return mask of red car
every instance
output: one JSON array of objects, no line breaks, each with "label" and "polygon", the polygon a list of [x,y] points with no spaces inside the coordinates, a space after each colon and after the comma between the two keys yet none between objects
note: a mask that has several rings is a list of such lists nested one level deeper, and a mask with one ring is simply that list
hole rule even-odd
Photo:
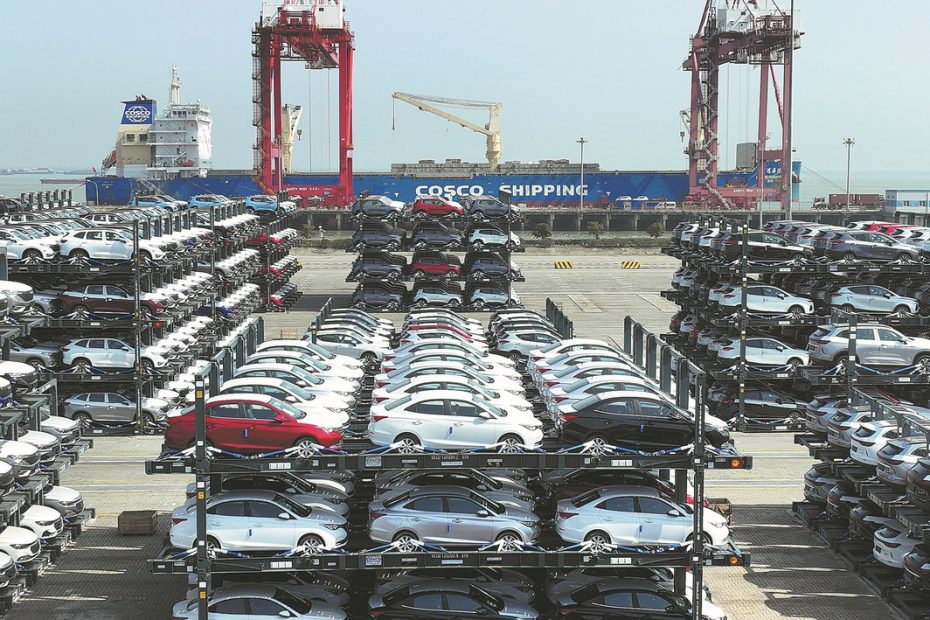
[{"label": "red car", "polygon": [[436,196],[420,197],[415,201],[411,211],[412,215],[422,217],[428,216],[447,217],[455,218],[463,216],[465,212],[461,204]]},{"label": "red car", "polygon": [[[122,287],[111,284],[89,284],[63,292],[60,298],[62,315],[66,316],[76,312],[107,313],[132,313],[134,309],[134,297]],[[167,309],[156,300],[142,298],[140,302],[142,312],[149,316],[163,315]]]},{"label": "red car", "polygon": [[[224,395],[211,398],[207,401],[206,434],[209,445],[234,452],[262,452],[282,449],[303,444],[315,444],[325,447],[337,446],[343,440],[340,433],[327,431],[304,421],[306,414],[290,405],[270,396],[256,394],[252,395]],[[164,448],[174,450],[183,450],[193,445],[195,440],[195,410],[191,408],[183,414],[169,417],[165,437]]]},{"label": "red car", "polygon": [[410,273],[415,278],[422,277],[428,275],[449,277],[461,275],[461,265],[457,257],[440,252],[429,252],[427,253],[416,253],[413,257],[410,267]]}]

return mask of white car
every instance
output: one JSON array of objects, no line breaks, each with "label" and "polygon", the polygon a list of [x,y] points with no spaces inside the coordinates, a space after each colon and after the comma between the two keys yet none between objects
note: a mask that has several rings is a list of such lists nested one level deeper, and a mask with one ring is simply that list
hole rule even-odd
[{"label": "white car", "polygon": [[[772,285],[755,285],[747,287],[747,308],[749,312],[769,314],[814,314],[814,304],[810,299],[793,295]],[[735,288],[732,292],[722,295],[719,302],[721,309],[726,310],[737,310],[741,307],[742,299],[742,293],[741,288]]]},{"label": "white car", "polygon": [[300,366],[280,363],[262,363],[256,362],[246,364],[236,369],[234,377],[268,377],[286,380],[312,393],[322,392],[335,394],[344,398],[349,402],[354,402],[353,394],[358,390],[358,382],[334,377],[318,375]]},{"label": "white car", "polygon": [[322,377],[342,378],[358,384],[365,372],[360,368],[353,368],[338,366],[312,358],[300,353],[276,350],[257,351],[246,359],[246,363],[281,363],[298,365]]},{"label": "white car", "polygon": [[391,383],[385,386],[375,388],[372,393],[372,402],[377,404],[409,394],[416,394],[439,390],[450,390],[457,391],[483,399],[507,410],[532,411],[532,405],[525,397],[509,392],[493,390],[472,379],[463,377],[438,374],[424,375]]},{"label": "white car", "polygon": [[483,400],[450,389],[405,396],[386,404],[372,404],[369,428],[369,441],[378,446],[401,444],[409,449],[414,447],[460,449],[489,446],[502,443],[514,446],[538,447],[543,439],[542,424],[533,415],[531,411],[521,412],[505,410]]},{"label": "white car", "polygon": [[543,395],[550,416],[556,415],[560,406],[582,400],[592,395],[607,392],[621,391],[642,392],[649,393],[671,402],[671,398],[649,380],[645,378],[633,377],[620,377],[612,375],[602,375],[586,379],[582,379],[566,385],[554,386]]},{"label": "white car", "polygon": [[909,537],[906,529],[897,529],[889,526],[880,529],[875,532],[873,540],[873,555],[876,560],[889,567],[900,569],[904,567],[904,557],[913,551],[916,546],[920,544],[921,540]]},{"label": "white car", "polygon": [[[337,606],[317,600],[311,600],[294,593],[291,587],[284,585],[243,584],[226,586],[212,590],[208,599],[208,615],[211,620],[279,620],[283,618],[292,618],[296,620],[346,620],[347,614]],[[180,601],[173,606],[172,613],[173,620],[198,620],[198,599]],[[244,612],[248,608],[251,613]]]},{"label": "white car", "polygon": [[344,429],[349,424],[350,415],[345,401],[336,396],[312,394],[282,379],[264,378],[237,378],[223,383],[219,394],[263,394],[291,404],[306,415],[299,422],[311,424],[329,431]]},{"label": "white car", "polygon": [[36,558],[39,554],[41,550],[40,538],[32,531],[23,527],[7,526],[0,529],[0,551],[8,555],[18,564],[28,562]]},{"label": "white car", "polygon": [[459,334],[453,331],[440,328],[431,329],[422,329],[406,332],[399,338],[399,343],[401,347],[414,343],[438,341],[441,340],[453,340],[467,344],[483,353],[487,353],[488,345],[486,339],[483,337]]},{"label": "white car", "polygon": [[329,318],[322,323],[318,329],[318,333],[327,331],[344,333],[349,332],[372,341],[390,341],[392,334],[390,329],[378,326],[374,326],[364,325],[354,321],[346,319],[334,318]]},{"label": "white car", "polygon": [[[745,361],[749,364],[759,366],[786,366],[793,369],[809,364],[809,355],[806,349],[801,349],[793,347],[773,338],[747,338],[745,346]],[[726,364],[736,363],[740,357],[740,348],[737,341],[728,346],[722,347],[717,353],[718,360]]]},{"label": "white car", "polygon": [[474,380],[491,389],[524,396],[525,390],[519,379],[488,373],[475,367],[466,359],[460,360],[415,362],[407,366],[375,375],[374,382],[376,388],[386,386],[405,379],[438,374],[464,377]]},{"label": "white car", "polygon": [[909,437],[904,437],[890,440],[878,453],[878,463],[876,469],[879,480],[898,487],[905,487],[907,472],[922,458],[928,456],[926,437],[922,434]]},{"label": "white car", "polygon": [[[377,344],[372,340],[348,333],[341,333],[337,331],[325,331],[315,335],[316,344],[335,354],[355,358],[367,365],[373,365],[382,359],[383,355],[390,350],[390,341],[379,340]],[[305,336],[305,341],[309,341],[314,337],[311,333]]]},{"label": "white car", "polygon": [[12,579],[16,576],[17,572],[16,564],[10,556],[0,551],[0,588],[4,588],[8,586]]},{"label": "white car", "polygon": [[427,350],[403,358],[382,363],[381,373],[389,373],[396,369],[406,367],[416,363],[423,362],[429,363],[450,361],[465,364],[485,373],[503,376],[519,382],[521,378],[521,374],[513,368],[509,359],[507,365],[500,364],[493,362],[491,356],[480,358],[459,353],[436,350]]},{"label": "white car", "polygon": [[527,368],[528,372],[540,365],[541,361],[553,358],[565,353],[569,353],[581,350],[590,351],[602,351],[619,353],[616,348],[609,345],[602,340],[582,338],[574,338],[560,341],[541,348],[530,351],[527,358]]},{"label": "white car", "polygon": [[34,504],[21,514],[20,523],[20,527],[30,530],[41,539],[47,539],[56,537],[61,533],[64,527],[63,519],[60,513],[56,510],[42,505]]},{"label": "white car", "polygon": [[[693,528],[692,508],[687,505],[678,505],[664,498],[654,488],[624,485],[597,488],[572,498],[559,501],[556,509],[555,528],[558,535],[564,540],[571,543],[590,542],[597,544],[636,545],[656,545],[687,544],[691,539]],[[725,516],[703,507],[704,514],[704,542],[716,546],[724,544],[730,535]]]},{"label": "white car", "polygon": [[546,395],[555,387],[572,383],[580,379],[591,378],[599,376],[631,377],[638,378],[642,377],[641,373],[626,362],[589,362],[573,366],[568,366],[558,371],[543,376],[537,386],[541,394]]},{"label": "white car", "polygon": [[338,354],[328,350],[324,347],[305,340],[285,340],[269,340],[262,343],[256,348],[257,351],[274,350],[280,350],[297,352],[305,354],[325,362],[347,367],[352,368],[361,368],[365,365],[360,361],[351,356]]},{"label": "white car", "polygon": [[538,388],[567,369],[574,368],[590,363],[610,363],[625,364],[632,369],[633,365],[622,356],[613,353],[603,352],[589,352],[579,351],[572,353],[564,354],[552,359],[549,366],[538,366],[531,375],[532,380]]},{"label": "white car", "polygon": [[878,453],[890,440],[898,437],[898,423],[893,420],[879,420],[861,424],[852,434],[850,440],[850,455],[853,460],[869,466],[876,466],[878,462]]},{"label": "white car", "polygon": [[[112,369],[130,369],[134,367],[135,361],[135,349],[123,340],[118,338],[82,338],[73,340],[62,348],[62,362],[67,367],[71,367],[80,372],[89,372],[91,368]],[[162,350],[155,347],[146,347],[141,354],[141,364],[143,373],[150,374],[153,369],[166,367],[169,363]]]},{"label": "white car", "polygon": [[488,357],[489,353],[486,348],[477,347],[467,342],[453,338],[438,338],[405,344],[392,351],[385,353],[383,360],[388,361],[405,358],[410,355],[423,351],[427,351],[435,349],[441,349],[445,351],[456,351],[461,353],[479,357]]},{"label": "white car", "polygon": [[[343,517],[316,513],[283,495],[270,491],[233,491],[209,498],[207,502],[207,550],[212,553],[219,549],[244,552],[253,551],[286,551],[300,547],[313,553],[342,546],[347,539],[346,522]],[[195,504],[183,520],[173,515],[169,536],[172,546],[182,549],[192,549],[196,540]]]}]

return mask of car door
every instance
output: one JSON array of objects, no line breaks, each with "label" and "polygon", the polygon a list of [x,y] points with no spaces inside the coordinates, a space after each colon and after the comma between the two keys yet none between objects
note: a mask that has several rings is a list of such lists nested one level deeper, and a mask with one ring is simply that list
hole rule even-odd
[{"label": "car door", "polygon": [[120,422],[130,422],[134,420],[137,412],[135,403],[119,393],[111,392],[105,394],[107,401],[107,419]]},{"label": "car door", "polygon": [[86,355],[81,355],[88,358],[93,366],[101,368],[111,368],[117,366],[118,360],[113,360],[110,353],[107,349],[107,344],[106,339],[90,339],[88,342]]},{"label": "car door", "polygon": [[417,498],[407,503],[404,507],[406,512],[403,517],[398,518],[397,529],[399,531],[406,528],[411,529],[425,542],[434,543],[443,543],[448,542],[450,531],[450,525],[443,498],[439,496]]},{"label": "car door", "polygon": [[95,393],[90,393],[86,395],[86,406],[93,419],[100,422],[119,422],[126,421],[121,419],[109,408],[107,400],[107,393],[99,392]]},{"label": "car door", "polygon": [[635,399],[632,395],[628,397],[616,397],[594,405],[589,409],[579,413],[579,417],[586,435],[590,437],[599,435],[605,437],[609,443],[615,444],[619,442],[628,444],[638,438],[639,425],[630,419],[636,412]]},{"label": "car door", "polygon": [[134,308],[134,299],[123,289],[114,285],[109,285],[104,288],[104,300],[107,308],[111,308],[110,312],[125,313],[132,312]]},{"label": "car door", "polygon": [[449,445],[468,447],[485,446],[495,443],[497,439],[497,431],[496,418],[487,419],[479,416],[484,410],[474,403],[466,400],[457,400],[453,399],[448,401],[448,414],[451,419],[448,440]]},{"label": "car door", "polygon": [[135,354],[133,349],[128,346],[128,344],[118,339],[106,339],[107,354],[111,367],[126,368],[133,368],[135,363]]},{"label": "car door", "polygon": [[870,239],[873,244],[874,250],[877,254],[877,258],[888,260],[892,260],[896,258],[897,252],[894,241],[889,237],[880,233],[870,233]]},{"label": "car door", "polygon": [[206,430],[207,440],[216,447],[228,449],[233,451],[245,448],[252,448],[247,429],[249,422],[240,404],[234,402],[230,403],[218,403],[207,407]]},{"label": "car door", "polygon": [[207,508],[207,526],[208,534],[215,531],[220,543],[226,548],[231,550],[249,547],[251,537],[250,533],[247,502],[236,500],[216,503]]},{"label": "car door", "polygon": [[598,503],[591,509],[593,513],[589,519],[587,525],[588,530],[602,529],[610,535],[611,541],[615,544],[632,544],[638,541],[640,529],[640,520],[635,507],[633,496],[621,496],[606,499]]},{"label": "car door", "polygon": [[297,545],[296,527],[296,520],[292,518],[282,519],[278,516],[288,512],[281,507],[269,501],[252,499],[248,501],[249,510],[250,546],[258,550],[290,549]]},{"label": "car door", "polygon": [[679,414],[671,406],[655,400],[637,399],[640,418],[637,422],[640,430],[639,436],[643,442],[650,446],[664,448],[672,448],[689,444],[693,439],[693,426],[686,421],[679,419]]},{"label": "car door", "polygon": [[878,340],[878,346],[883,364],[906,366],[912,363],[913,357],[907,346],[901,342],[903,339],[901,335],[891,329],[885,328],[876,328]]},{"label": "car door", "polygon": [[438,399],[417,402],[408,409],[412,414],[410,424],[411,429],[421,440],[433,445],[444,446],[449,445],[454,423],[456,419],[449,415],[445,401]]},{"label": "car door", "polygon": [[12,234],[5,231],[0,231],[0,247],[5,248],[7,253],[10,258],[18,259],[21,258],[21,251],[16,251],[16,243]]},{"label": "car door", "polygon": [[868,328],[858,327],[856,334],[856,356],[861,364],[867,365],[874,364],[883,364],[883,357],[881,348],[881,344],[878,340],[877,335],[874,328]]},{"label": "car door", "polygon": [[[245,426],[245,435],[248,439],[253,449],[272,450],[291,445],[293,441],[293,432],[288,422],[294,422],[289,415],[278,411],[266,403],[256,402],[248,402],[242,404],[247,418]],[[284,421],[276,419],[280,415],[288,419]]]},{"label": "car door", "polygon": [[871,306],[870,310],[878,312],[890,312],[894,311],[895,302],[891,297],[890,292],[883,288],[878,286],[868,286],[869,296],[869,301]]},{"label": "car door", "polygon": [[[494,540],[497,528],[506,527],[506,523],[484,508],[471,498],[455,496],[445,497],[445,510],[447,514],[449,526],[448,537],[448,543],[476,545],[485,544]],[[479,516],[480,512],[486,516]]]},{"label": "car door", "polygon": [[682,544],[687,541],[688,534],[693,531],[693,523],[691,519],[686,518],[686,513],[666,500],[657,497],[637,496],[636,503],[640,525],[641,544]]}]

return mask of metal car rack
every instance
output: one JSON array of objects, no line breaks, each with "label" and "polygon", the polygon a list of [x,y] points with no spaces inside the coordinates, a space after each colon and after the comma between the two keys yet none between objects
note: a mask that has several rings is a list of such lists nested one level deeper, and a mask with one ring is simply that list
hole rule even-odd
[{"label": "metal car rack", "polygon": [[[465,275],[450,277],[427,274],[419,278],[414,278],[409,271],[409,265],[406,266],[400,279],[394,280],[366,277],[354,278],[350,275],[346,277],[346,282],[359,282],[357,289],[363,291],[366,286],[388,284],[403,288],[403,303],[395,307],[374,307],[366,305],[363,309],[367,311],[387,311],[402,312],[414,307],[413,300],[417,284],[430,284],[439,285],[453,282],[458,290],[458,283],[464,283],[464,287],[457,291],[462,295],[462,306],[448,306],[460,311],[471,311],[494,310],[495,308],[478,307],[465,303],[469,293],[469,287],[489,283],[506,291],[508,300],[507,307],[513,307],[517,305],[513,297],[513,283],[526,281],[522,275],[513,277],[513,253],[526,252],[523,245],[512,249],[508,248],[494,249],[506,262],[508,267],[508,277],[488,276],[481,278],[471,278]],[[394,221],[394,225],[403,224],[408,226],[430,221],[438,221],[445,225],[462,229],[464,249],[452,249],[438,248],[431,251],[453,254],[464,254],[463,264],[471,253],[479,250],[469,246],[464,241],[464,234],[472,224],[485,224],[492,225],[501,230],[509,238],[513,231],[513,219],[509,217],[494,219],[487,218],[471,219],[466,216],[460,220],[420,218],[408,214],[404,218]],[[361,215],[356,219],[356,232],[365,223],[382,222],[386,220],[380,218]],[[357,253],[359,257],[375,248],[358,247],[357,249],[348,248],[346,252]],[[511,195],[506,192],[501,192],[500,201],[510,206]],[[402,282],[410,282],[414,283],[412,288],[408,291]],[[416,252],[415,248],[409,247],[400,251]]]},{"label": "metal car rack", "polygon": [[[372,446],[356,451],[351,448],[364,442],[344,442],[343,450],[321,449],[303,453],[296,448],[260,455],[233,455],[208,448],[206,441],[206,394],[213,393],[221,375],[221,364],[215,359],[195,377],[195,446],[179,453],[166,452],[145,464],[147,474],[195,474],[197,534],[193,550],[164,549],[160,557],[148,561],[152,573],[196,575],[198,617],[205,620],[212,576],[227,573],[253,573],[311,570],[378,570],[394,568],[475,567],[546,569],[596,567],[674,567],[676,591],[685,593],[685,568],[693,574],[692,617],[702,619],[703,566],[749,566],[752,556],[730,544],[717,548],[706,548],[703,541],[704,470],[709,469],[750,469],[753,457],[706,447],[704,437],[705,404],[702,397],[705,373],[662,342],[663,350],[651,372],[647,363],[644,367],[670,395],[674,376],[682,379],[678,386],[698,385],[696,399],[687,403],[687,390],[675,392],[675,400],[696,413],[693,445],[659,454],[648,454],[611,447],[561,446],[544,450],[510,452],[486,449],[451,452],[428,450],[410,453]],[[304,549],[270,555],[207,551],[206,502],[211,490],[223,475],[247,472],[377,471],[390,470],[439,470],[457,468],[519,468],[539,471],[556,469],[663,470],[665,478],[673,471],[677,502],[686,502],[688,471],[694,472],[693,544],[689,546],[636,547],[555,544],[506,548],[498,544],[471,551],[452,551],[428,545],[413,551],[390,545],[317,553]],[[547,303],[547,313],[559,323],[564,334],[571,334],[572,324],[555,302]],[[226,357],[225,364],[241,362],[243,355]],[[326,304],[318,317],[326,317],[332,302]]]}]

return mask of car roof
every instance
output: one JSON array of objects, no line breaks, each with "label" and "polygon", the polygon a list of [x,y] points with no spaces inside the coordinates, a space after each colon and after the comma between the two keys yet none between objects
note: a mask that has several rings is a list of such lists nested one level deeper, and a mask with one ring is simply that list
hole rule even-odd
[{"label": "car roof", "polygon": [[225,586],[215,589],[210,596],[210,602],[216,602],[232,598],[250,597],[267,598],[273,598],[279,589],[273,585],[239,585]]},{"label": "car roof", "polygon": [[239,490],[222,491],[211,496],[208,501],[214,503],[219,501],[242,500],[254,499],[259,500],[267,500],[275,498],[279,494],[278,492],[264,489],[245,489]]},{"label": "car roof", "polygon": [[[222,383],[221,389],[228,387],[235,387],[243,385],[261,385],[268,386],[293,385],[289,382],[281,378],[267,377],[240,377],[227,380]],[[259,394],[255,394],[255,396],[259,396]]]},{"label": "car roof", "polygon": [[645,486],[635,485],[614,485],[599,487],[599,498],[606,498],[624,496],[643,496],[661,498],[661,494],[654,488]]},{"label": "car roof", "polygon": [[212,404],[218,402],[230,402],[246,400],[251,401],[257,401],[267,403],[277,401],[277,398],[262,394],[220,394],[209,398],[206,404]]}]

